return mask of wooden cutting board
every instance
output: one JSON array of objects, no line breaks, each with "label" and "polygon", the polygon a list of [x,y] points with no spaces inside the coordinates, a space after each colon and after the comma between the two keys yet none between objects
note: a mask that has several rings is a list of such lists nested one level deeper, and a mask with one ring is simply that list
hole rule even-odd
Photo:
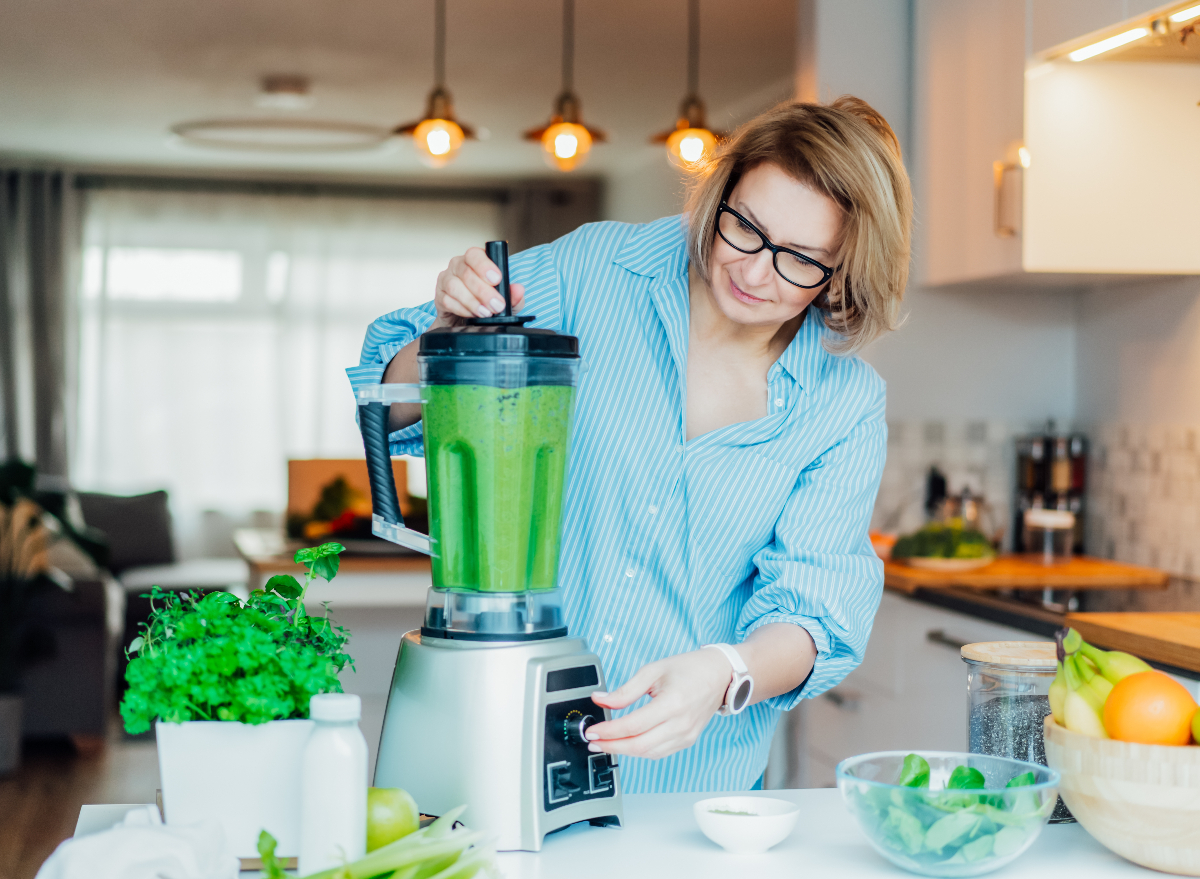
[{"label": "wooden cutting board", "polygon": [[921,570],[896,561],[885,561],[885,585],[891,589],[911,593],[917,589],[956,587],[986,590],[1005,589],[1058,589],[1069,590],[1118,589],[1166,589],[1169,575],[1159,570],[1089,557],[1074,557],[1066,562],[1046,566],[1039,555],[1001,555],[989,566],[972,571],[955,573]]},{"label": "wooden cutting board", "polygon": [[1105,649],[1121,650],[1151,661],[1200,673],[1200,612],[1139,612],[1135,613],[1077,613],[1068,615],[1067,620],[1087,641]]}]

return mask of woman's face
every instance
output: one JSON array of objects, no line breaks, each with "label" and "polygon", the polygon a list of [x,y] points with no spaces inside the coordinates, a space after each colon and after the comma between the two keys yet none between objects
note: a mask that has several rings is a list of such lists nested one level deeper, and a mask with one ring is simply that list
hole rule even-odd
[{"label": "woman's face", "polygon": [[[775,245],[797,251],[827,266],[831,266],[839,245],[842,228],[842,211],[831,199],[796,180],[773,164],[761,164],[744,173],[727,200],[730,207],[751,222]],[[771,252],[765,248],[755,254],[745,254],[732,247],[717,233],[710,256],[710,275],[712,292],[718,308],[729,320],[742,325],[779,326],[801,314],[822,288],[805,289],[789,283],[775,271]]]}]

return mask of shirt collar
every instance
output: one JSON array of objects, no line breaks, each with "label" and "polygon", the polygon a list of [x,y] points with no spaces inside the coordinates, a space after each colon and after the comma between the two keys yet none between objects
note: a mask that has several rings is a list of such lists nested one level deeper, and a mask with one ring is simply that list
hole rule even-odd
[{"label": "shirt collar", "polygon": [[649,277],[674,277],[686,273],[688,263],[686,233],[686,215],[675,215],[652,222],[635,226],[625,243],[614,259],[617,264],[637,274]]},{"label": "shirt collar", "polygon": [[[688,265],[687,230],[687,215],[676,215],[636,226],[614,259],[617,264],[637,274],[662,280],[686,277]],[[823,344],[832,334],[825,325],[823,312],[811,305],[796,335],[776,363],[810,396],[824,372],[830,354]],[[683,332],[686,339],[686,305]],[[686,284],[683,292],[686,297]]]}]

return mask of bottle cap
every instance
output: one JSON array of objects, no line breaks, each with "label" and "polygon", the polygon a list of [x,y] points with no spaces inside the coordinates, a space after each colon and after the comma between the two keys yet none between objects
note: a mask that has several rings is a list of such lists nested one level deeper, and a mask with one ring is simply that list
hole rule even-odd
[{"label": "bottle cap", "polygon": [[338,722],[358,721],[361,716],[361,700],[358,695],[341,693],[316,694],[310,698],[310,718],[317,721]]}]

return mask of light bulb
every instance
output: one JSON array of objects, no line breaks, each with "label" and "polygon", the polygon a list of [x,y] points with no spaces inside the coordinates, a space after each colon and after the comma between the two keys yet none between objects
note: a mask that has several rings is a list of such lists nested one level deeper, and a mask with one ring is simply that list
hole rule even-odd
[{"label": "light bulb", "polygon": [[671,163],[686,170],[694,170],[710,156],[716,144],[716,137],[707,129],[686,127],[672,132],[666,142],[668,158]]},{"label": "light bulb", "polygon": [[584,161],[592,145],[592,137],[584,126],[567,122],[560,122],[548,127],[542,135],[542,142],[547,154],[547,160],[552,166],[564,171],[570,171]]},{"label": "light bulb", "polygon": [[560,159],[568,159],[574,157],[577,151],[578,143],[578,139],[573,134],[565,133],[561,133],[555,137],[553,154]]},{"label": "light bulb", "polygon": [[431,167],[442,167],[455,157],[465,138],[462,128],[453,120],[431,118],[421,121],[413,132],[414,141],[423,163]]}]

